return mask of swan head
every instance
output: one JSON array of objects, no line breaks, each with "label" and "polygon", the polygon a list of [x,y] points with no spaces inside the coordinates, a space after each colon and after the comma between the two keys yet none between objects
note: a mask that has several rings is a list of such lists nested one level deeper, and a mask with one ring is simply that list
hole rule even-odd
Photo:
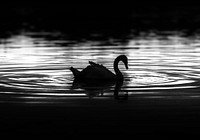
[{"label": "swan head", "polygon": [[126,69],[128,69],[128,59],[125,55],[121,55],[119,56],[115,59],[119,61],[117,62],[122,61],[124,64]]},{"label": "swan head", "polygon": [[119,79],[123,79],[123,76],[118,67],[118,64],[121,60],[123,62],[127,70],[128,68],[128,59],[125,55],[121,55],[117,57],[114,62],[114,69],[118,80]]}]

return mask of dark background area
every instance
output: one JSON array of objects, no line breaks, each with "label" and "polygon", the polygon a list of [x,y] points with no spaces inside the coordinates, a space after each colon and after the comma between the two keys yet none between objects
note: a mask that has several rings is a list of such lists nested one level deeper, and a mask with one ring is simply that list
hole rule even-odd
[{"label": "dark background area", "polygon": [[90,5],[72,4],[66,4],[65,7],[53,6],[55,7],[44,7],[32,8],[28,7],[24,8],[23,7],[15,8],[6,8],[0,9],[0,13],[1,27],[8,29],[13,27],[14,28],[18,26],[28,27],[31,25],[35,27],[44,28],[54,29],[65,28],[77,28],[82,29],[86,28],[93,29],[115,29],[119,28],[146,29],[157,29],[161,30],[176,29],[186,29],[195,30],[200,28],[200,5],[194,3],[172,2],[145,2],[147,1],[135,2],[130,3],[112,3],[107,5],[105,4],[94,3]]}]

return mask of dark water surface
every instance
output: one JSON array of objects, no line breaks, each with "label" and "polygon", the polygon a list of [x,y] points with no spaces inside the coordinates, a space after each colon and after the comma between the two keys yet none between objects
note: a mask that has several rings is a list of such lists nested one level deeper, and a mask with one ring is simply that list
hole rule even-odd
[{"label": "dark water surface", "polygon": [[[198,129],[200,110],[200,43],[198,35],[184,37],[181,32],[166,32],[161,34],[151,33],[142,33],[138,36],[129,35],[126,39],[114,38],[110,38],[106,40],[91,39],[67,40],[61,32],[21,32],[5,38],[0,38],[0,105],[2,109],[2,131],[29,133],[41,132],[50,133],[69,133],[71,134],[84,132],[91,133],[117,133],[124,134],[128,133],[143,134],[165,134],[169,132],[182,133],[196,133]],[[72,66],[80,70],[84,68],[88,65],[88,61],[93,61],[102,64],[112,71],[114,59],[120,54],[125,54],[129,60],[129,68],[127,71],[121,62],[119,67],[124,76],[124,80],[123,84],[119,90],[117,99],[114,95],[116,85],[87,86],[73,85],[73,76],[69,68]],[[97,33],[92,36],[100,36]]]}]

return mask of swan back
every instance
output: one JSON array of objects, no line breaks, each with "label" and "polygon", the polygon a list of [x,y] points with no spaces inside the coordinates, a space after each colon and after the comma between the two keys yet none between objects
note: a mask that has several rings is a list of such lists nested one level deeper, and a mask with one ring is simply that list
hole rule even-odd
[{"label": "swan back", "polygon": [[80,76],[81,79],[88,79],[93,80],[91,79],[95,80],[93,79],[100,80],[112,79],[116,78],[115,74],[114,74],[105,67],[102,65],[97,64],[93,62],[92,63],[90,62],[91,64],[81,71]]}]

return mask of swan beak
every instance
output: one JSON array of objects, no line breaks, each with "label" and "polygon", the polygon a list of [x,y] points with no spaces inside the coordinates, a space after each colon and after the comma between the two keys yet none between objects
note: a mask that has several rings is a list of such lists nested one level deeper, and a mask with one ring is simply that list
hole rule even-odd
[{"label": "swan beak", "polygon": [[128,65],[125,65],[126,69],[128,69]]}]

